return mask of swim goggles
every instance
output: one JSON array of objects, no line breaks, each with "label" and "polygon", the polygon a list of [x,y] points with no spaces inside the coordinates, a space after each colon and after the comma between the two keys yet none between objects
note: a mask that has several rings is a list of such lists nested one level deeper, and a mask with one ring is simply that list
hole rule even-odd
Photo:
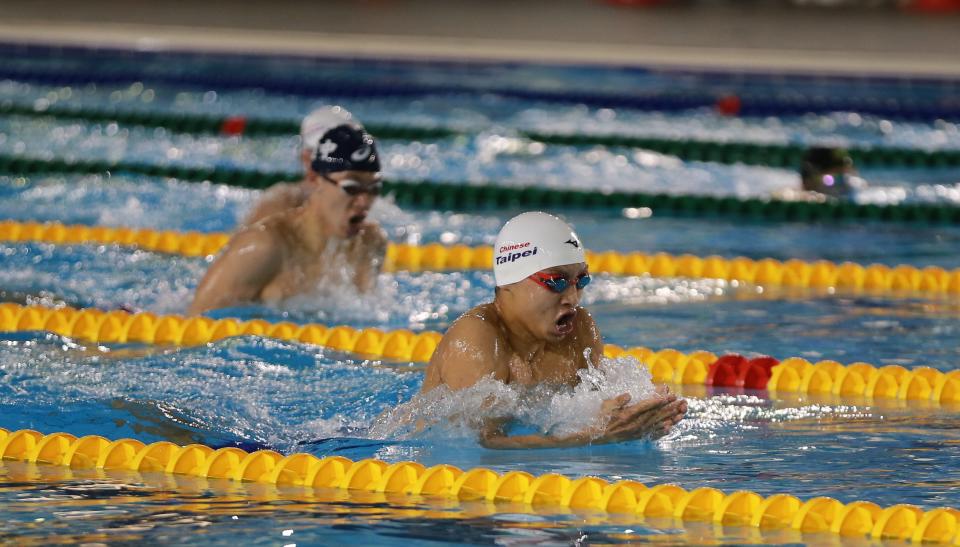
[{"label": "swim goggles", "polygon": [[550,274],[541,272],[537,272],[528,277],[531,280],[554,293],[560,294],[564,292],[573,281],[577,289],[583,289],[590,283],[592,279],[588,272],[582,273],[573,280],[571,280],[561,274]]},{"label": "swim goggles", "polygon": [[325,180],[337,186],[350,197],[355,197],[365,193],[375,197],[380,195],[384,184],[380,181],[370,184],[363,184],[353,179],[344,179],[340,181],[336,181],[324,175],[319,175]]},{"label": "swim goggles", "polygon": [[839,173],[835,174],[826,174],[822,176],[821,180],[824,186],[831,187],[843,188],[848,186],[848,176],[843,173]]}]

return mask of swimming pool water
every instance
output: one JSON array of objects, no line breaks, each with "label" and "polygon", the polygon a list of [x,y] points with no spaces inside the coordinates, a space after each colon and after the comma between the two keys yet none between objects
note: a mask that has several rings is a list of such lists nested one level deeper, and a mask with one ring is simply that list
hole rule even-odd
[{"label": "swimming pool water", "polygon": [[[564,134],[607,133],[617,135],[783,144],[904,147],[920,150],[956,150],[960,141],[960,132],[953,121],[899,122],[847,112],[804,116],[729,118],[705,109],[668,113],[546,104],[497,98],[460,97],[413,102],[407,97],[388,99],[350,99],[350,108],[366,123],[452,128],[468,132],[463,136],[426,142],[382,141],[386,174],[393,178],[536,186],[765,197],[796,185],[796,173],[790,169],[678,161],[675,157],[626,147],[548,145],[521,137],[517,131],[530,130]],[[127,127],[112,123],[89,123],[11,115],[0,122],[0,152],[43,158],[129,160],[164,165],[221,166],[248,169],[297,171],[296,136],[244,138],[181,134],[158,128]],[[41,86],[0,82],[0,96],[14,104],[31,104],[41,112],[48,103],[84,104],[85,99],[97,108],[131,109],[127,102],[143,102],[143,94],[149,92],[148,112],[183,112],[182,102],[199,105],[206,112],[224,110],[252,117],[265,107],[271,118],[297,119],[320,103],[337,102],[337,98],[293,100],[285,96],[274,97],[275,109],[262,92],[219,95],[211,91],[191,95],[181,92],[163,105],[153,105],[157,95],[174,95],[174,91],[145,89],[141,82],[120,90]],[[875,187],[858,195],[858,201],[877,203],[909,201],[957,203],[960,199],[956,168],[908,170],[864,167],[862,171]],[[403,118],[419,111],[417,119]]]},{"label": "swimming pool water", "polygon": [[[422,377],[417,369],[381,367],[307,348],[250,338],[233,339],[205,348],[138,358],[87,355],[56,340],[23,339],[7,341],[0,355],[5,376],[19,393],[2,392],[2,413],[13,426],[154,440],[277,449],[360,459],[373,456],[389,461],[413,459],[427,465],[449,462],[464,468],[483,465],[501,471],[519,469],[538,474],[547,472],[633,479],[652,484],[668,480],[689,488],[707,485],[730,491],[747,488],[764,495],[787,491],[804,498],[827,494],[845,502],[867,498],[883,505],[906,502],[928,505],[956,504],[955,483],[945,471],[956,467],[956,452],[950,449],[957,416],[938,409],[883,407],[824,399],[772,402],[750,395],[692,395],[692,413],[674,437],[655,446],[639,443],[551,451],[548,459],[539,451],[486,451],[465,439],[423,438],[384,441],[364,438],[363,429],[377,413],[412,395]],[[36,519],[55,509],[48,525],[34,525],[51,534],[70,522],[72,533],[79,534],[92,523],[96,532],[129,525],[136,537],[160,541],[171,528],[192,531],[195,519],[211,522],[210,541],[224,541],[238,534],[296,529],[301,539],[337,537],[323,520],[303,522],[304,513],[333,511],[314,497],[293,512],[259,506],[256,495],[242,494],[223,510],[244,520],[235,524],[221,512],[193,505],[178,476],[176,487],[150,488],[155,479],[110,477],[84,481],[85,473],[30,481],[16,479],[19,463],[5,461],[2,468],[8,479],[4,517]],[[358,532],[378,543],[389,543],[390,534],[413,539],[425,523],[419,518],[383,529],[381,519],[397,512],[380,503],[376,517],[341,501]],[[566,532],[591,533],[588,517],[567,515]],[[196,495],[216,501],[225,485],[201,484]],[[42,492],[78,488],[65,503]],[[598,537],[625,529],[605,522]],[[472,518],[456,517],[452,527],[470,526]],[[96,497],[89,506],[75,508],[87,495]],[[544,540],[563,541],[560,531]],[[136,499],[127,499],[129,488],[138,490]],[[490,524],[473,523],[491,534]],[[665,525],[650,524],[658,534]],[[229,491],[251,487],[225,486]]]},{"label": "swimming pool water", "polygon": [[[412,398],[421,384],[423,364],[370,361],[317,347],[246,336],[193,348],[96,347],[44,333],[1,333],[0,343],[0,427],[227,446],[425,463],[635,480],[736,490],[870,500],[881,505],[960,506],[955,480],[957,409],[823,397],[767,398],[765,393],[687,389],[692,411],[675,434],[662,441],[543,451],[492,451],[444,431],[398,438],[373,438],[369,428],[382,412]],[[171,542],[301,544],[352,542],[393,545],[403,542],[541,544],[589,542],[793,543],[819,539],[779,532],[578,514],[527,514],[520,508],[471,504],[438,507],[436,502],[200,480],[180,476],[122,475],[53,468],[3,461],[0,468],[0,535],[10,542]],[[539,151],[510,133],[533,127],[557,131],[674,132],[683,137],[742,138],[764,142],[803,142],[839,132],[848,143],[950,148],[958,144],[954,122],[897,122],[878,135],[879,119],[852,125],[848,114],[769,120],[589,108],[470,94],[364,100],[347,105],[366,121],[457,126],[481,132],[475,137],[416,143],[384,142],[388,175],[507,184],[538,183],[561,188],[616,187],[757,196],[796,183],[788,170],[689,162],[627,150],[551,146]],[[622,345],[857,361],[953,370],[960,361],[960,304],[955,297],[758,289],[711,280],[598,277],[584,298],[609,342]],[[681,253],[960,267],[960,229],[954,227],[736,222],[713,219],[627,218],[619,211],[566,214],[589,249]],[[231,231],[260,194],[256,191],[115,173],[111,176],[45,176],[0,178],[0,218],[180,230]],[[7,300],[183,313],[207,262],[114,246],[0,243],[0,286]],[[44,157],[86,157],[294,170],[296,139],[201,136],[37,118],[0,117],[0,151]],[[370,327],[442,330],[462,312],[490,298],[494,281],[488,272],[412,273],[383,274],[376,298],[325,290],[290,301],[286,310],[251,305],[212,314]],[[8,81],[0,86],[0,97],[34,102],[44,96],[71,104],[147,104],[149,108],[248,113],[293,119],[326,98],[296,98],[264,91],[223,90],[204,103],[206,92],[186,86],[109,87],[57,88]],[[401,209],[386,199],[373,212],[394,242],[489,244],[512,210],[452,214]],[[920,169],[875,174],[901,188],[957,183],[956,173]],[[578,73],[549,68],[529,86],[575,89]],[[404,77],[423,83],[450,68],[434,67],[411,76],[395,66],[383,79]],[[330,64],[333,73],[376,79],[376,70]],[[489,69],[508,83],[529,68]],[[609,89],[640,76],[619,74],[604,80]],[[477,73],[454,72],[463,85],[480,85]],[[764,80],[753,91],[770,92],[777,87]],[[147,89],[156,89],[152,102],[142,101]]]},{"label": "swimming pool water", "polygon": [[[350,111],[369,124],[406,125],[416,127],[438,127],[477,132],[486,130],[551,132],[563,134],[612,134],[638,136],[771,143],[806,143],[826,141],[838,145],[870,145],[930,149],[957,148],[960,138],[956,120],[906,121],[853,112],[757,117],[728,117],[707,108],[695,108],[675,113],[641,110],[622,107],[605,108],[582,105],[558,105],[542,101],[517,99],[490,94],[428,95],[413,97],[349,97]],[[0,83],[0,100],[11,105],[30,105],[37,113],[61,105],[82,109],[114,109],[121,112],[156,112],[207,115],[237,115],[288,120],[295,123],[319,103],[343,103],[346,98],[334,95],[304,97],[267,93],[262,90],[213,90],[200,87],[130,84],[51,85],[3,79]]]}]

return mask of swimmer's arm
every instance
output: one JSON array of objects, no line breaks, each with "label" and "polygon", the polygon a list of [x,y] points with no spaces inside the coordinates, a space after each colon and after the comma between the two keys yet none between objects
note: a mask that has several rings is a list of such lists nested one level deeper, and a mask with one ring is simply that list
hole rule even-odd
[{"label": "swimmer's arm", "polygon": [[188,314],[198,314],[210,310],[256,300],[262,290],[278,274],[282,259],[280,246],[270,234],[256,227],[242,231],[234,236],[223,253],[212,264],[198,286],[193,302],[188,310]]},{"label": "swimmer's arm", "polygon": [[377,224],[368,224],[360,236],[363,238],[356,269],[357,274],[355,278],[356,285],[359,290],[365,292],[372,290],[382,269],[385,258],[388,242],[385,232]]},{"label": "swimmer's arm", "polygon": [[524,435],[507,435],[504,431],[505,421],[486,421],[480,432],[480,444],[486,448],[493,449],[518,449],[541,448],[556,448],[580,446],[591,443],[592,438],[588,433],[584,432],[563,436],[540,435],[536,434]]}]

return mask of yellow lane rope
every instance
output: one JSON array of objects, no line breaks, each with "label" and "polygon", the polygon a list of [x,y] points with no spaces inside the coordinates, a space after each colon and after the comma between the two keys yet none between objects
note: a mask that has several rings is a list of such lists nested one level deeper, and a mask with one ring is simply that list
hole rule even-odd
[{"label": "yellow lane rope", "polygon": [[[274,323],[259,319],[243,321],[230,318],[215,320],[201,316],[158,315],[150,312],[103,311],[96,309],[53,308],[5,303],[0,305],[0,332],[44,331],[101,344],[138,343],[183,346],[201,345],[234,336],[253,335],[300,343],[322,346],[363,356],[417,362],[428,362],[442,335],[434,331],[413,332],[405,329],[386,331],[374,328],[358,329],[346,325],[328,326],[317,324],[298,325],[291,322]],[[764,387],[772,394],[796,393],[895,400],[946,405],[960,405],[960,369],[945,373],[929,367],[906,368],[898,365],[876,366],[861,362],[844,365],[830,359],[813,363],[801,358],[788,358],[762,373],[756,367],[746,366],[729,372],[745,378],[754,373],[767,374],[759,385],[748,382],[742,385]],[[684,385],[711,385],[729,387],[737,384],[714,381],[717,375],[718,356],[708,351],[697,351],[687,354],[671,348],[654,351],[645,347],[624,348],[608,343],[603,350],[606,357],[614,358],[626,354],[634,356],[648,367],[655,381]]]},{"label": "yellow lane rope", "polygon": [[163,440],[147,445],[135,439],[110,440],[95,434],[78,438],[68,433],[43,434],[29,429],[10,431],[0,428],[0,459],[81,468],[143,472],[154,471],[217,479],[417,496],[427,500],[482,500],[520,505],[533,512],[559,508],[643,517],[672,517],[685,521],[706,521],[724,525],[751,526],[759,528],[789,528],[806,533],[832,532],[844,536],[960,544],[960,510],[944,507],[925,511],[915,505],[899,504],[885,508],[868,501],[854,501],[846,504],[829,497],[815,497],[806,501],[786,493],[764,497],[747,489],[729,494],[709,486],[687,490],[671,483],[649,487],[637,481],[623,480],[613,483],[594,477],[569,478],[552,472],[538,476],[522,471],[511,471],[501,474],[484,467],[464,471],[452,465],[441,464],[428,468],[417,462],[388,463],[371,458],[355,462],[340,456],[321,458],[303,452],[286,456],[268,449],[250,453],[235,447],[215,449],[199,444],[180,446]]},{"label": "yellow lane rope", "polygon": [[[865,266],[850,262],[836,263],[824,260],[810,262],[794,259],[784,261],[768,258],[756,260],[744,257],[729,259],[717,256],[699,257],[690,255],[606,252],[587,252],[591,272],[618,275],[648,275],[655,277],[710,278],[772,286],[829,288],[878,292],[896,291],[960,295],[960,268],[949,270],[935,266],[920,268],[908,265],[890,266],[875,264]],[[216,254],[229,239],[229,234],[169,231],[44,223],[5,221],[0,223],[0,241],[45,242],[59,244],[92,243],[130,245],[152,251],[190,256],[204,256]],[[445,246],[440,244],[416,245],[391,244],[388,248],[385,266],[387,270],[429,271],[487,269],[491,268],[493,249],[487,246],[471,247],[464,245]]]}]

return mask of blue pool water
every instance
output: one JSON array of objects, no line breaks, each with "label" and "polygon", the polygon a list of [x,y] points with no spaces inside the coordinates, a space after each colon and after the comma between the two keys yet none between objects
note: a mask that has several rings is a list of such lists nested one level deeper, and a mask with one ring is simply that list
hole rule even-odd
[{"label": "blue pool water", "polygon": [[[481,448],[469,434],[444,429],[382,437],[376,434],[379,415],[414,397],[422,381],[423,364],[369,361],[321,348],[254,337],[235,338],[196,348],[96,347],[44,333],[0,333],[0,427],[227,446],[402,461],[621,479],[775,493],[933,507],[960,504],[956,480],[957,409],[814,397],[769,399],[764,392],[687,391],[692,411],[674,434],[661,441],[544,451],[492,451]],[[171,542],[300,544],[355,542],[390,545],[407,542],[541,544],[633,541],[759,543],[819,541],[789,533],[560,513],[532,515],[520,508],[468,504],[439,507],[433,502],[161,476],[71,471],[4,461],[0,467],[0,539],[11,542]],[[462,128],[474,136],[427,142],[385,141],[386,173],[394,177],[584,188],[608,187],[733,195],[764,195],[797,183],[790,170],[695,162],[629,149],[538,147],[515,136],[521,129],[654,135],[761,142],[810,142],[835,137],[850,145],[884,144],[927,149],[958,149],[957,120],[906,121],[839,113],[773,118],[724,118],[700,111],[609,109],[503,95],[461,92],[357,99],[345,104],[365,121]],[[858,362],[955,369],[960,359],[960,301],[954,297],[767,290],[706,280],[598,277],[584,297],[609,343]],[[619,211],[566,213],[590,249],[844,261],[960,268],[960,228],[884,224],[756,223],[711,219],[627,218]],[[14,177],[0,173],[0,219],[229,232],[260,195],[257,191],[130,175]],[[11,301],[183,313],[207,262],[122,247],[0,242],[0,291]],[[247,138],[177,134],[161,130],[15,116],[0,118],[0,152],[46,158],[102,158],[160,163],[294,170],[296,138]],[[284,310],[256,306],[222,310],[213,315],[372,327],[442,330],[463,311],[490,299],[494,282],[489,272],[383,274],[375,299],[324,288],[290,302]],[[224,112],[292,119],[330,98],[172,83],[64,85],[9,80],[0,84],[0,100],[100,106],[114,104],[165,111]],[[331,77],[470,86],[523,86],[538,90],[578,90],[583,69],[512,66],[475,71],[443,65],[388,65],[384,71],[328,61]],[[447,212],[400,209],[387,198],[373,212],[394,242],[489,244],[512,211]],[[864,173],[893,192],[941,202],[956,202],[957,170],[905,169]],[[606,75],[598,89],[610,91],[627,84],[658,92],[681,76],[596,70]],[[810,88],[877,97],[891,89],[889,81],[846,88],[827,82]],[[738,89],[757,94],[787,93],[771,79],[737,81]],[[931,84],[896,96],[923,98],[940,92]],[[298,67],[296,60],[278,60],[271,66],[279,75]],[[198,62],[177,69],[203,74],[214,66]],[[696,80],[707,88],[731,83],[718,77]],[[23,66],[49,62],[25,56]],[[67,60],[95,75],[95,67]]]}]

